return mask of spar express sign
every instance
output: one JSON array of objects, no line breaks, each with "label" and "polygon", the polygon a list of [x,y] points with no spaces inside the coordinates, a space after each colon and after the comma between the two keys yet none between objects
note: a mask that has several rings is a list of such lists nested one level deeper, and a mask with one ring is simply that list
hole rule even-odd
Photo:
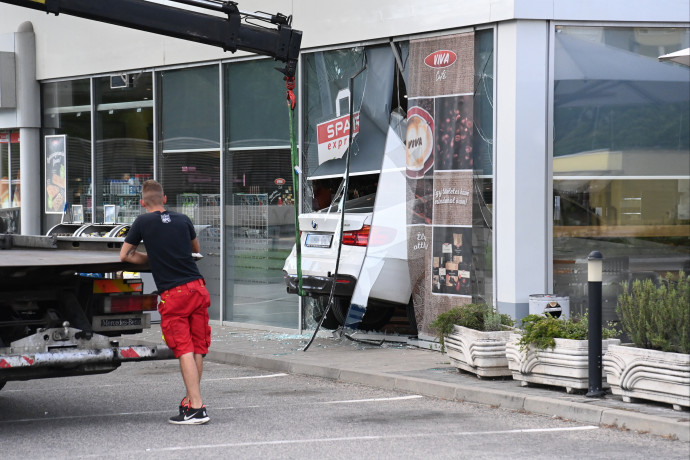
[{"label": "spar express sign", "polygon": [[338,94],[335,101],[336,113],[336,118],[317,124],[318,162],[320,164],[332,159],[342,158],[347,150],[351,129],[353,138],[359,133],[359,111],[353,113],[352,120],[353,127],[350,126],[350,114],[341,115],[340,107],[345,98],[349,104],[350,93],[348,89],[342,89]]}]

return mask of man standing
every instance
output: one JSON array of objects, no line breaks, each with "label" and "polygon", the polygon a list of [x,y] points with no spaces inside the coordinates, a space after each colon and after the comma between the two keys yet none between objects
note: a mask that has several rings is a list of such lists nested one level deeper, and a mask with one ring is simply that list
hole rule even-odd
[{"label": "man standing", "polygon": [[[143,183],[141,204],[148,212],[139,216],[132,225],[121,248],[120,257],[122,261],[137,264],[149,264],[161,299],[158,307],[161,317],[161,327],[165,342],[179,360],[182,376],[187,392],[179,407],[179,414],[170,418],[169,422],[175,424],[204,424],[210,420],[202,400],[200,386],[204,358],[210,344],[210,329],[208,311],[210,296],[192,255],[201,249],[192,222],[186,215],[165,210],[164,205],[167,199],[160,184],[152,179]],[[143,239],[147,253],[137,252],[137,247]]]}]

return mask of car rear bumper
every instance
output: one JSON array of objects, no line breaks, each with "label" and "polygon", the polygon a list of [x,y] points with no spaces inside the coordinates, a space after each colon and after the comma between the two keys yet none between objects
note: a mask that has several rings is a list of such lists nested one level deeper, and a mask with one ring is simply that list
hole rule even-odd
[{"label": "car rear bumper", "polygon": [[[309,296],[330,295],[333,278],[331,277],[307,276],[302,276],[302,288]],[[355,288],[356,278],[348,275],[339,275],[336,283],[334,295],[340,297],[351,297]],[[287,288],[287,292],[291,294],[298,294],[298,280],[296,275],[291,275],[283,271],[285,281]]]}]

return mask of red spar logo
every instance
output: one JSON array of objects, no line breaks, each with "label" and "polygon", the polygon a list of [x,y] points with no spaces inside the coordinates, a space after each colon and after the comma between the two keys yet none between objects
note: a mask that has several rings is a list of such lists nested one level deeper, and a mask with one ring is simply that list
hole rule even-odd
[{"label": "red spar logo", "polygon": [[424,59],[424,63],[429,67],[434,68],[444,68],[449,67],[454,64],[457,59],[457,55],[453,51],[447,50],[440,50],[434,52],[430,54]]}]

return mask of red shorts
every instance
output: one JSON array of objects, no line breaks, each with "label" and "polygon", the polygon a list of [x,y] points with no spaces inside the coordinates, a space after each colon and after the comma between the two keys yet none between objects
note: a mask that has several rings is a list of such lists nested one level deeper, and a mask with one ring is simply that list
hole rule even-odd
[{"label": "red shorts", "polygon": [[162,292],[158,310],[161,316],[161,327],[165,342],[173,352],[176,358],[187,353],[207,354],[211,339],[211,329],[209,323],[208,307],[210,306],[210,298],[203,279],[199,279]]}]

